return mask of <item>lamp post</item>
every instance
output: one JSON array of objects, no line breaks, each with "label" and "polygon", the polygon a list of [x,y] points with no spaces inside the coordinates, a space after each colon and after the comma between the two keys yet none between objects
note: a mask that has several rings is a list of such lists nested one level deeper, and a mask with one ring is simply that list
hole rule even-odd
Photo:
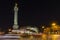
[{"label": "lamp post", "polygon": [[45,26],[42,26],[42,31],[44,31]]},{"label": "lamp post", "polygon": [[55,22],[51,24],[53,26],[51,27],[54,33],[57,31],[59,30],[57,29],[59,29],[57,24]]}]

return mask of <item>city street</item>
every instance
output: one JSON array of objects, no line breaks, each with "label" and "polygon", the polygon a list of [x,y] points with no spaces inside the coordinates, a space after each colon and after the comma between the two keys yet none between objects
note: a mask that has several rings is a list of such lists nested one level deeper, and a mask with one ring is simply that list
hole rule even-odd
[{"label": "city street", "polygon": [[[18,38],[20,37],[15,36],[15,39],[12,35],[10,38],[5,36],[0,36],[0,40],[60,40],[60,35],[51,35],[45,36],[47,35],[43,35],[39,37],[35,36],[34,37],[32,36],[28,37],[24,37]],[[13,38],[12,39],[12,37],[13,37]]]},{"label": "city street", "polygon": [[18,39],[0,39],[1,40],[20,40]]}]

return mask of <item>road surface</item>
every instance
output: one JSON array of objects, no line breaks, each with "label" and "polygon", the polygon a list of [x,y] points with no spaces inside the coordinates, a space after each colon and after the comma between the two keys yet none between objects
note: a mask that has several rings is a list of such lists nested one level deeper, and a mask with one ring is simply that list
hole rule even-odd
[{"label": "road surface", "polygon": [[3,35],[5,36],[0,36],[0,40],[60,40],[60,35],[53,34],[55,35],[43,35],[39,37],[34,36],[33,38],[33,36],[29,37],[21,37],[20,39],[20,36],[13,36],[15,37],[11,36]]}]

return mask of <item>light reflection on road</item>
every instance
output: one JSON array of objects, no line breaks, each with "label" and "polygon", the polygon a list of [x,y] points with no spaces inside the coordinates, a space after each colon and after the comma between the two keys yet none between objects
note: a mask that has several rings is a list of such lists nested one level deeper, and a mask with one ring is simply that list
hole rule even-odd
[{"label": "light reflection on road", "polygon": [[[60,40],[60,35],[57,35],[58,34],[46,35],[46,34],[44,34],[41,36],[39,38],[35,36],[33,37],[32,35],[30,38],[27,37],[25,38],[25,37],[22,37],[20,39],[8,39],[6,38],[6,39],[2,39],[1,37],[0,40]],[[32,38],[31,37],[32,37]],[[30,38],[31,38],[31,39]]]},{"label": "light reflection on road", "polygon": [[53,40],[60,40],[60,35],[54,34],[56,35],[51,35],[52,39]]},{"label": "light reflection on road", "polygon": [[60,40],[60,35],[56,34],[47,35],[43,34],[42,36],[42,40]]}]

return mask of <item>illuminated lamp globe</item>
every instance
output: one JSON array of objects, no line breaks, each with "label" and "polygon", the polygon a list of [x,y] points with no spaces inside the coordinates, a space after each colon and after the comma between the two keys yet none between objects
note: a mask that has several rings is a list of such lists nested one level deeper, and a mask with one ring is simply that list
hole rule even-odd
[{"label": "illuminated lamp globe", "polygon": [[57,23],[52,23],[52,26],[55,26],[56,24]]}]

